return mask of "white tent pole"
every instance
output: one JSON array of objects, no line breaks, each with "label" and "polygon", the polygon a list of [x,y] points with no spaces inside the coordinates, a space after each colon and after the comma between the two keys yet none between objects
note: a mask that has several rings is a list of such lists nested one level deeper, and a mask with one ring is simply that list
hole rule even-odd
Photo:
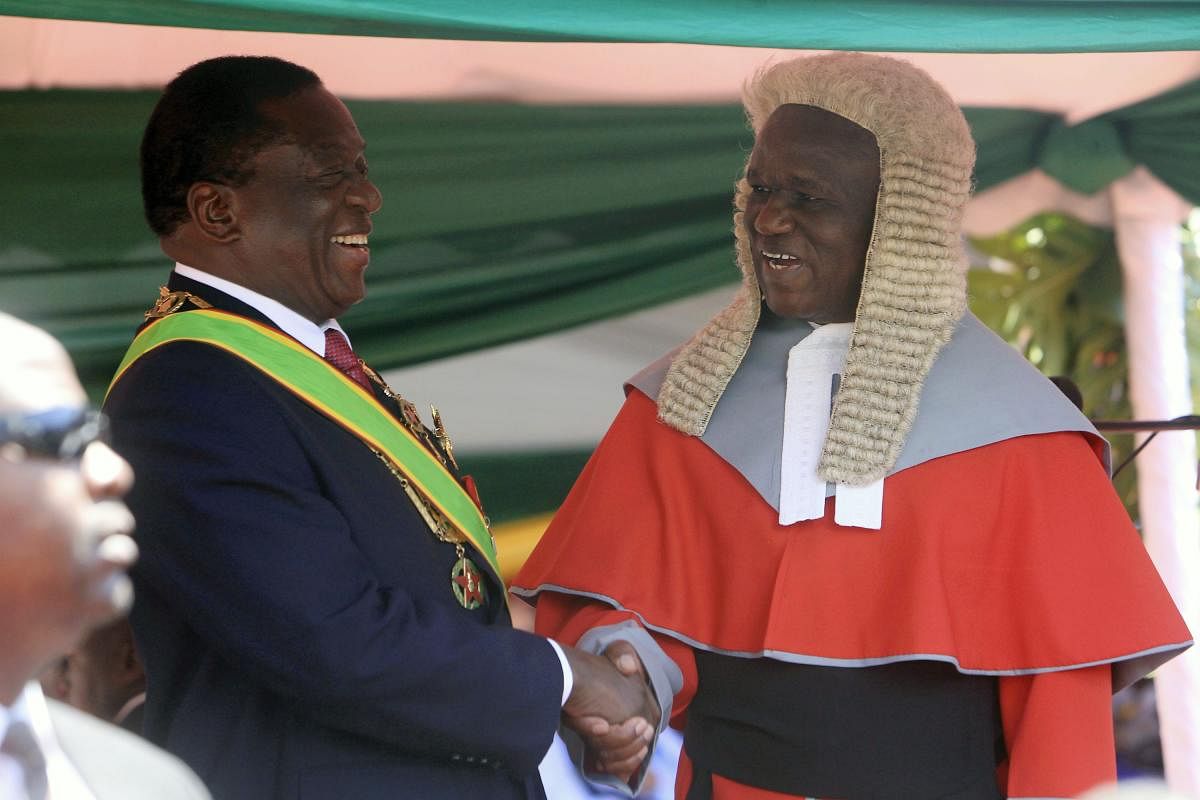
[{"label": "white tent pole", "polygon": [[[1123,271],[1127,339],[1133,413],[1138,419],[1167,419],[1192,412],[1185,330],[1183,268],[1178,227],[1187,207],[1177,195],[1141,167],[1111,186],[1117,244]],[[1200,629],[1200,515],[1196,486],[1197,454],[1192,431],[1162,432],[1137,458],[1139,504],[1144,541],[1153,560],[1194,634]],[[1167,782],[1173,790],[1200,798],[1200,702],[1200,648],[1194,648],[1160,668],[1154,676]]]}]

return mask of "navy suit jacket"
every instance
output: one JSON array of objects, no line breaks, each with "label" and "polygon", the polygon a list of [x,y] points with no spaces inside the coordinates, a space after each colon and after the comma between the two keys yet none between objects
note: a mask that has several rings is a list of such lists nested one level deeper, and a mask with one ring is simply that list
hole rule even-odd
[{"label": "navy suit jacket", "polygon": [[[249,364],[213,346],[179,341],[149,352],[131,367],[106,400],[116,450],[132,463],[137,480],[128,500],[137,520],[141,558],[133,574],[137,594],[131,621],[148,676],[145,730],[150,739],[182,757],[209,785],[215,800],[319,800],[466,797],[494,799],[544,797],[536,769],[557,727],[563,681],[558,657],[545,639],[512,629],[499,580],[489,573],[489,604],[468,612],[450,590],[455,547],[435,539],[390,471],[363,443]],[[173,274],[170,287],[192,292],[219,308],[271,324],[252,308],[213,289]]]}]

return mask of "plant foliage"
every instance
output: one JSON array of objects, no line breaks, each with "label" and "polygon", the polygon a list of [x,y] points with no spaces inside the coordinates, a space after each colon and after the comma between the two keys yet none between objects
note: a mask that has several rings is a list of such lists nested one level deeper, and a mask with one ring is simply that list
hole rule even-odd
[{"label": "plant foliage", "polygon": [[[1084,400],[1084,410],[1092,419],[1130,419],[1131,413],[1124,329],[1120,265],[1112,232],[1095,228],[1063,214],[1043,212],[1001,235],[971,240],[980,262],[969,273],[971,308],[981,320],[1009,342],[1047,376],[1068,376],[1078,385]],[[1200,407],[1197,389],[1200,361],[1200,215],[1195,215],[1183,231],[1186,278],[1187,329],[1194,407]],[[1136,461],[1115,478],[1116,488],[1133,518],[1137,520]],[[1111,434],[1114,466],[1121,463],[1134,446],[1132,434]]]}]

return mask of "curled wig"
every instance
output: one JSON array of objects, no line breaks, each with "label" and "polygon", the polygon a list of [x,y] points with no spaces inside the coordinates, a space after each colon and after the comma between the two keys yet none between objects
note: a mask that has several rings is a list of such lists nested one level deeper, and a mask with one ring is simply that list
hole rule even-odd
[{"label": "curled wig", "polygon": [[[930,367],[966,308],[966,260],[960,236],[962,211],[969,196],[975,148],[964,116],[946,91],[921,70],[902,60],[858,53],[837,53],[789,60],[763,68],[743,88],[743,103],[754,131],[759,132],[774,110],[785,104],[809,105],[838,114],[874,134],[880,156],[880,179],[871,241],[866,254],[862,287],[844,369],[817,473],[825,480],[863,486],[885,476],[897,461],[916,414],[922,386]],[[701,436],[719,399],[745,355],[758,322],[761,296],[742,219],[750,189],[744,178],[737,183],[733,214],[737,261],[744,279],[738,295],[685,345],[672,362],[658,397],[659,418],[665,423],[689,435]]]}]

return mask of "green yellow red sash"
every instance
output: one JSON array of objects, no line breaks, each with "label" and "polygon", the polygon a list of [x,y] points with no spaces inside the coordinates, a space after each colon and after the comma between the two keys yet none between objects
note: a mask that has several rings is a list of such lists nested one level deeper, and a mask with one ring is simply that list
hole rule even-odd
[{"label": "green yellow red sash", "polygon": [[494,543],[478,506],[449,471],[366,390],[307,348],[282,333],[247,318],[212,309],[198,309],[163,317],[146,326],[133,340],[110,385],[109,392],[137,359],[159,346],[178,341],[196,341],[218,347],[251,364],[386,457],[473,545],[491,566],[496,575],[500,574]]}]

